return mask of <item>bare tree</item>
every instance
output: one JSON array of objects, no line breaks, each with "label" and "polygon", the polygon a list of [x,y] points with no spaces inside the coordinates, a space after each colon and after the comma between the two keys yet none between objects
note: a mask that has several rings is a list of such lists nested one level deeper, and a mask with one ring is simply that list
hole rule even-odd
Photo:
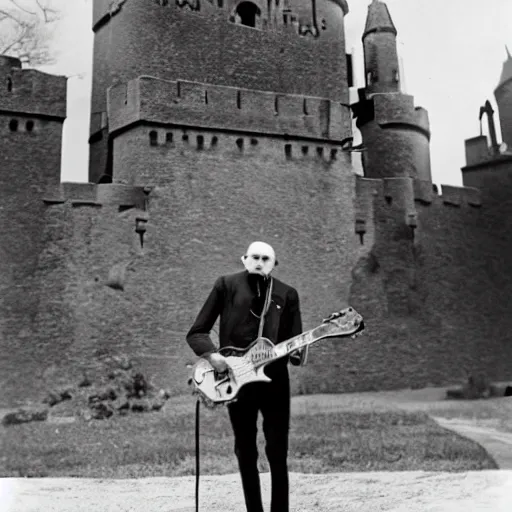
[{"label": "bare tree", "polygon": [[0,0],[0,53],[20,58],[23,63],[33,66],[54,63],[49,50],[49,45],[51,38],[51,29],[59,17],[59,11],[52,6],[52,0]]}]

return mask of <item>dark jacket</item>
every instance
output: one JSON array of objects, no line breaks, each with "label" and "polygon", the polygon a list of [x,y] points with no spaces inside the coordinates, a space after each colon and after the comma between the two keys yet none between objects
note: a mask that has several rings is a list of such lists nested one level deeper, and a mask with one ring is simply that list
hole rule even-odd
[{"label": "dark jacket", "polygon": [[[186,337],[188,343],[196,355],[201,356],[217,350],[209,334],[220,315],[219,338],[219,348],[230,346],[245,348],[257,338],[259,320],[251,312],[253,308],[255,297],[255,292],[249,280],[255,276],[249,275],[247,271],[219,277],[216,281],[208,297]],[[267,338],[276,344],[302,333],[302,324],[298,292],[294,288],[273,277],[273,286],[270,306],[266,315],[263,332],[263,337]]]}]

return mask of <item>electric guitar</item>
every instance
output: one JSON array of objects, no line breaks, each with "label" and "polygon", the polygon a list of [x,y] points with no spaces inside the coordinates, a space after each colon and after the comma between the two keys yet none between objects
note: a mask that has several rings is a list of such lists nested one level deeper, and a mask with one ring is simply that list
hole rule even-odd
[{"label": "electric guitar", "polygon": [[340,311],[333,313],[327,318],[319,326],[280,343],[274,344],[268,339],[263,337],[256,339],[249,347],[242,349],[234,347],[224,347],[219,350],[220,354],[226,357],[230,370],[222,374],[218,373],[206,359],[202,358],[192,367],[192,375],[188,382],[193,386],[193,393],[198,395],[202,402],[208,407],[212,408],[218,405],[224,405],[236,400],[240,389],[246,384],[253,382],[270,382],[271,380],[264,372],[265,366],[271,362],[284,357],[297,350],[305,347],[322,339],[332,337],[345,337],[349,336],[353,338],[364,330],[363,317],[352,308],[348,307]]}]

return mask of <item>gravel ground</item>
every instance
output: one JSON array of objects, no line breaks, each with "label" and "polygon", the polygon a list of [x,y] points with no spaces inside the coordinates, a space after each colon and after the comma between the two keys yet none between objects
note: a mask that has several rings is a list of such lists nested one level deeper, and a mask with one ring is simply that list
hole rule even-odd
[{"label": "gravel ground", "polygon": [[[512,471],[485,471],[460,473],[411,472],[396,473],[384,472],[328,474],[318,475],[290,473],[291,496],[290,512],[376,512],[381,511],[404,512],[510,512],[512,508]],[[195,477],[179,477],[175,478],[151,478],[128,480],[62,479],[1,479],[0,484],[0,500],[2,512],[158,512],[194,512]],[[200,512],[240,512],[245,510],[238,474],[204,477],[200,484]],[[269,495],[269,474],[264,472],[261,476],[264,503],[268,511]]]},{"label": "gravel ground", "polygon": [[[381,511],[402,512],[510,512],[512,508],[512,470],[454,473],[430,472],[380,472],[309,474],[290,473],[290,512],[377,512]],[[26,479],[0,479],[0,512],[141,512],[195,512],[195,477],[173,478],[150,478],[122,480],[62,478]],[[423,410],[434,416],[442,416],[442,408],[455,405],[442,400],[445,390],[431,388],[415,391],[306,396],[294,397],[292,407],[293,414],[310,414],[348,410],[383,410],[390,409]],[[200,512],[240,512],[245,510],[239,474],[200,477]],[[270,486],[268,472],[261,475],[264,502],[268,511]],[[190,397],[185,397],[174,404],[173,412],[190,411],[191,404]],[[501,439],[500,450],[511,447]],[[461,408],[472,407],[471,403],[459,402]]]}]

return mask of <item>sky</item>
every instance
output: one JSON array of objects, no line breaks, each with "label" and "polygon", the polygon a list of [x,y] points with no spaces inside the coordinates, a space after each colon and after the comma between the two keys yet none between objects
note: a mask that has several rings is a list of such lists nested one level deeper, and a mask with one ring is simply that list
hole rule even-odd
[{"label": "sky", "polygon": [[[465,165],[464,140],[480,134],[479,109],[489,99],[495,111],[495,122],[499,131],[498,113],[493,95],[506,57],[505,44],[512,50],[512,0],[387,0],[387,4],[398,32],[397,41],[399,56],[402,62],[402,92],[415,96],[415,105],[426,108],[429,114],[432,135],[430,144],[433,182],[440,184],[462,185],[461,168]],[[45,71],[68,76],[68,116],[64,125],[61,181],[87,182],[88,140],[93,38],[91,26],[92,0],[53,0],[53,6],[62,8],[62,18],[54,32],[52,48],[56,58],[55,64],[41,69]],[[353,54],[356,84],[350,96],[356,100],[357,88],[364,86],[362,37],[369,0],[348,0],[350,12],[345,19],[347,52]],[[487,135],[487,122],[483,131]]]}]

